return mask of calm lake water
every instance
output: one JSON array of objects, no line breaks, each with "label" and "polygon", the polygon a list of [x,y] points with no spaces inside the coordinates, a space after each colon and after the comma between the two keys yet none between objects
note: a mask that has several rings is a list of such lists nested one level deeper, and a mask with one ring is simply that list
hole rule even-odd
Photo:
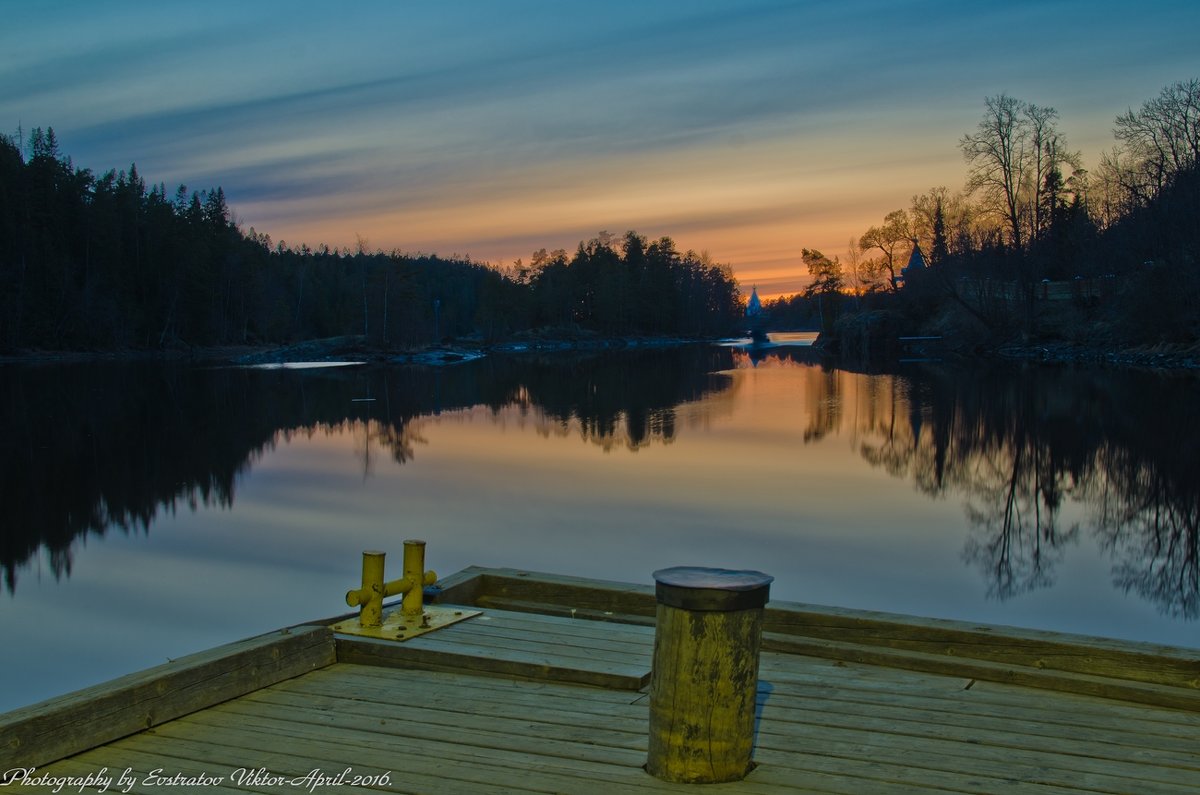
[{"label": "calm lake water", "polygon": [[892,373],[823,368],[808,347],[792,343],[753,353],[731,346],[489,359],[440,369],[384,366],[285,371],[131,364],[0,368],[0,492],[3,496],[0,710],[6,710],[243,637],[346,611],[343,594],[358,583],[361,550],[381,548],[398,568],[404,539],[426,539],[429,566],[446,575],[469,565],[503,566],[649,584],[652,570],[677,564],[753,568],[775,575],[771,598],[1200,647],[1200,381],[1193,375],[1028,366],[902,364]]}]

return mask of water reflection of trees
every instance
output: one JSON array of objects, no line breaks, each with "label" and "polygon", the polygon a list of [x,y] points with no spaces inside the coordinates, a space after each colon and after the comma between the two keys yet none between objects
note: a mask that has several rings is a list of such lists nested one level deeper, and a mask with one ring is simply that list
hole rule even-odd
[{"label": "water reflection of trees", "polygon": [[[158,513],[200,506],[227,507],[233,504],[239,476],[277,443],[299,436],[347,432],[359,439],[365,471],[377,460],[410,461],[421,452],[423,417],[480,406],[494,422],[524,422],[545,435],[574,436],[610,451],[670,442],[685,423],[705,421],[678,408],[707,395],[708,412],[731,382],[719,374],[736,363],[729,348],[701,348],[586,358],[494,359],[440,370],[386,368],[297,372],[153,366],[7,368],[0,382],[0,493],[6,513],[0,529],[0,565],[11,592],[21,565],[42,555],[55,577],[70,573],[72,548],[89,534],[147,532]],[[1200,619],[1200,414],[1200,385],[1195,377],[1059,368],[946,368],[927,366],[897,374],[855,372],[819,366],[808,348],[782,348],[766,357],[799,371],[808,441],[847,432],[865,461],[911,483],[928,496],[963,500],[970,529],[962,556],[983,575],[993,596],[1000,599],[1050,585],[1068,550],[1090,536],[1111,559],[1115,586],[1151,601],[1168,615]],[[1071,518],[1070,504],[1085,506],[1083,525]]]},{"label": "water reflection of trees", "polygon": [[700,346],[682,350],[647,352],[633,358],[627,353],[560,362],[552,358],[529,363],[522,379],[521,404],[537,410],[541,433],[563,435],[577,432],[584,440],[608,450],[621,447],[634,451],[653,442],[670,444],[677,431],[676,407],[682,403],[696,401],[705,395],[728,387],[729,379],[715,373],[729,367],[733,355],[725,349]]},{"label": "water reflection of trees", "polygon": [[1101,502],[1097,534],[1103,546],[1118,562],[1114,567],[1114,582],[1127,592],[1131,591],[1158,604],[1169,615],[1191,619],[1200,618],[1200,506],[1195,484],[1183,484],[1148,466],[1130,474],[1134,481],[1110,486],[1119,496],[1114,500]]},{"label": "water reflection of trees", "polygon": [[1096,535],[1103,548],[1112,556],[1114,581],[1119,587],[1157,603],[1166,614],[1193,620],[1200,618],[1200,479],[1196,478],[1200,468],[1200,417],[1196,414],[1197,390],[1194,380],[1182,378],[1164,378],[1156,380],[1153,402],[1147,406],[1140,383],[1122,383],[1122,393],[1141,411],[1115,416],[1111,431],[1115,441],[1098,456],[1105,478],[1090,485],[1088,497],[1096,523]]},{"label": "water reflection of trees", "polygon": [[1200,618],[1200,485],[1198,481],[1200,428],[1194,406],[1200,405],[1200,385],[1194,377],[1135,372],[1033,367],[944,368],[928,366],[901,375],[858,373],[813,367],[807,379],[808,440],[848,430],[865,460],[895,476],[909,478],[923,494],[963,499],[971,530],[962,555],[986,577],[992,597],[1003,599],[1054,583],[1055,568],[1082,535],[1078,521],[1063,527],[1063,505],[1074,501],[1086,507],[1091,532],[1112,560],[1114,584],[1154,602],[1165,614],[1192,619]]},{"label": "water reflection of trees", "polygon": [[[0,438],[0,495],[4,508],[4,531],[0,538],[0,555],[8,590],[15,588],[15,566],[43,550],[56,577],[70,571],[72,545],[87,535],[116,527],[128,532],[144,532],[159,510],[202,504],[226,507],[232,502],[235,478],[255,456],[270,444],[273,430],[256,422],[252,396],[233,371],[204,378],[173,368],[85,367],[7,368],[0,386],[0,408],[5,423]],[[214,409],[202,416],[189,407],[210,400]]]},{"label": "water reflection of trees", "polygon": [[145,534],[160,511],[232,506],[239,476],[276,443],[300,436],[347,432],[360,435],[364,470],[368,473],[377,455],[402,463],[411,461],[422,441],[419,418],[464,408],[522,406],[549,429],[579,428],[585,440],[609,448],[619,445],[634,449],[675,438],[675,407],[727,384],[712,372],[729,367],[729,351],[698,347],[634,354],[528,359],[490,358],[473,364],[434,370],[415,368],[354,368],[293,371],[151,365],[108,365],[7,368],[0,382],[0,493],[5,514],[0,535],[0,563],[8,591],[15,591],[18,569],[36,556],[44,556],[55,578],[70,574],[73,548],[86,536],[116,530]]}]

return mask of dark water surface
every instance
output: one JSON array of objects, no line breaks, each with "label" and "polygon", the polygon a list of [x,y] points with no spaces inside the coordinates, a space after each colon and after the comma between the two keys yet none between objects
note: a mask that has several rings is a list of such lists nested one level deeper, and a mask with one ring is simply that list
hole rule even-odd
[{"label": "dark water surface", "polygon": [[357,584],[361,550],[383,549],[397,568],[404,538],[426,539],[429,565],[445,575],[474,563],[646,583],[657,567],[695,565],[758,569],[773,575],[772,598],[1081,633],[1200,647],[1200,381],[1190,375],[1087,369],[909,364],[889,374],[823,368],[808,348],[785,346],[750,355],[733,347],[703,346],[672,350],[485,360],[444,368],[361,367],[297,371],[145,365],[7,367],[0,369],[0,493],[3,497],[0,612],[0,710],[6,710],[232,640],[344,611],[344,592]]}]

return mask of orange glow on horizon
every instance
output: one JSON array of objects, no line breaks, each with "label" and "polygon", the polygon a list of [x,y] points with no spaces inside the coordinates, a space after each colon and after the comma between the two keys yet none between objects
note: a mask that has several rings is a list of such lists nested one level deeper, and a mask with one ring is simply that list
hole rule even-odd
[{"label": "orange glow on horizon", "polygon": [[[768,139],[753,147],[698,148],[627,158],[615,166],[609,159],[548,161],[535,168],[513,173],[501,166],[407,194],[391,186],[359,192],[331,205],[328,196],[234,204],[238,216],[279,242],[353,249],[361,236],[372,250],[463,256],[495,266],[507,266],[541,248],[571,251],[603,230],[620,236],[630,229],[651,239],[670,236],[680,251],[707,252],[715,262],[730,265],[745,295],[755,285],[763,301],[800,292],[811,281],[799,255],[805,247],[844,259],[849,244],[890,211],[909,205],[912,196],[936,184],[961,185],[963,167],[932,144],[905,159],[892,155],[844,166],[861,143],[852,136],[810,142],[803,158],[791,135]],[[951,156],[956,154],[952,141],[945,145]]]}]

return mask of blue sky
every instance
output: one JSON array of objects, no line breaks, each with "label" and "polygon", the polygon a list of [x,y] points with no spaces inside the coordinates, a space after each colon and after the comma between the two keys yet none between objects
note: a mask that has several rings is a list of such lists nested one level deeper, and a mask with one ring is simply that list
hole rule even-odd
[{"label": "blue sky", "polygon": [[5,23],[0,32],[0,131],[51,125],[76,164],[101,172],[135,163],[146,180],[198,189],[222,185],[240,222],[290,243],[353,245],[360,235],[373,248],[460,254],[500,264],[542,248],[571,247],[601,230],[673,236],[680,247],[707,251],[765,294],[794,291],[805,282],[801,248],[843,254],[850,239],[933,185],[961,188],[966,172],[956,141],[979,121],[985,97],[1003,92],[1058,109],[1069,142],[1091,167],[1112,143],[1112,119],[1175,81],[1200,77],[1200,4],[1189,2],[829,2],[355,2],[18,2],[0,0]]}]

